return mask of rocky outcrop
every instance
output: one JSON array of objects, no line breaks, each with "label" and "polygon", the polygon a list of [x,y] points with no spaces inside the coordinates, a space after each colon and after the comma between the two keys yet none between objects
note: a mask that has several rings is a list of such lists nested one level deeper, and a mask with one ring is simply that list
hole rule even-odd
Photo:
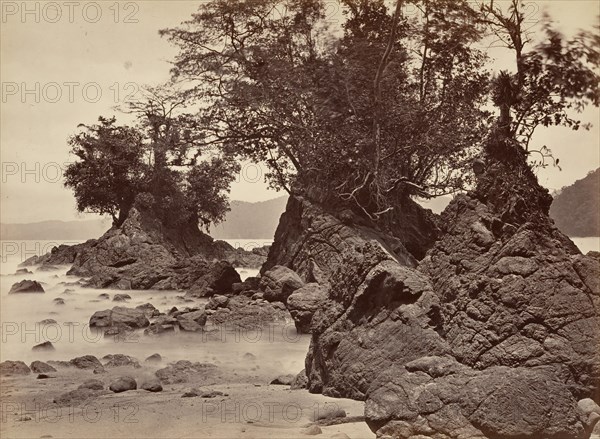
[{"label": "rocky outcrop", "polygon": [[259,267],[266,258],[262,253],[235,249],[224,241],[216,241],[201,232],[195,224],[185,224],[172,227],[165,225],[149,211],[135,207],[129,211],[127,219],[119,226],[114,226],[98,239],[73,246],[58,246],[46,255],[32,257],[20,265],[55,264],[73,264],[67,274],[89,278],[84,285],[97,288],[128,289],[182,289],[191,290],[193,296],[207,296],[230,289],[232,284],[241,281],[232,264],[248,267]]},{"label": "rocky outcrop", "polygon": [[[443,214],[439,239],[418,265],[412,260],[399,258],[378,240],[353,239],[357,243],[337,253],[336,268],[320,272],[329,272],[327,296],[311,318],[312,339],[306,363],[309,390],[337,397],[347,397],[366,401],[365,420],[378,437],[405,439],[421,437],[448,438],[588,438],[595,423],[600,386],[600,321],[599,260],[581,255],[571,241],[557,230],[548,216],[549,198],[527,167],[491,160],[475,191],[455,198]],[[306,277],[310,272],[304,248],[274,243],[273,248],[283,249],[278,259],[287,260]],[[338,236],[321,234],[323,247],[337,247]],[[278,231],[280,237],[291,236],[296,230]],[[324,218],[327,214],[311,213],[312,218]],[[291,255],[285,250],[301,248]]]}]

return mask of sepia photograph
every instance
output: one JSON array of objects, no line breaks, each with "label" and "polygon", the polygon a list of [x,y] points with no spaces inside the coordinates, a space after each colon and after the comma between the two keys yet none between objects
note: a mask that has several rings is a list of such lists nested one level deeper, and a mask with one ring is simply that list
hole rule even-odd
[{"label": "sepia photograph", "polygon": [[304,439],[600,439],[600,0],[138,0],[0,1],[0,439]]}]

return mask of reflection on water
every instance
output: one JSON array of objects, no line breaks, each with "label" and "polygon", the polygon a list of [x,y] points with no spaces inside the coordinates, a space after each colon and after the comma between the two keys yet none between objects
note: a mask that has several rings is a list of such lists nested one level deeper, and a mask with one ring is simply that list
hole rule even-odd
[{"label": "reflection on water", "polygon": [[[21,360],[28,363],[34,360],[68,360],[77,356],[91,354],[100,358],[107,354],[121,353],[133,356],[141,360],[154,353],[158,353],[168,361],[185,360],[208,362],[247,370],[249,360],[243,354],[250,353],[256,357],[262,372],[276,375],[284,373],[298,373],[304,366],[304,359],[309,345],[309,336],[297,334],[293,322],[254,330],[234,330],[230,328],[218,328],[208,334],[178,332],[159,336],[145,336],[141,330],[124,339],[106,338],[88,327],[89,319],[95,311],[109,309],[115,306],[133,307],[150,302],[163,313],[175,306],[181,309],[188,307],[203,307],[207,299],[194,299],[193,303],[184,300],[185,291],[160,291],[152,290],[140,291],[104,290],[84,288],[76,284],[79,278],[65,275],[70,267],[62,266],[55,271],[36,271],[36,267],[27,267],[34,273],[14,275],[18,264],[25,258],[20,254],[10,256],[3,254],[0,282],[0,316],[2,324],[2,339],[0,356],[2,360]],[[38,280],[47,292],[43,294],[7,294],[12,285],[24,279]],[[133,298],[126,303],[98,298],[101,293],[107,293],[112,297],[116,292],[128,294]],[[32,352],[31,347],[45,341],[51,341],[57,350],[51,352]],[[238,268],[242,278],[258,274],[257,269]],[[55,319],[57,324],[44,325],[35,324],[45,319]],[[57,305],[52,301],[56,298],[62,298],[65,305]]]}]

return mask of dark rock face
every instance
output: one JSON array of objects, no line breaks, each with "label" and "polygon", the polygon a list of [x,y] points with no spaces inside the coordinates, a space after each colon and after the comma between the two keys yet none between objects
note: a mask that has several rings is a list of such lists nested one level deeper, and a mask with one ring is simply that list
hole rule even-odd
[{"label": "dark rock face", "polygon": [[388,233],[378,230],[358,219],[350,211],[340,215],[340,219],[322,208],[300,196],[290,196],[285,212],[282,214],[268,258],[261,270],[262,275],[278,264],[296,271],[303,281],[325,284],[333,274],[341,262],[343,253],[354,246],[375,240],[401,263],[408,266],[417,266],[417,260],[407,249],[401,240]]},{"label": "dark rock face", "polygon": [[27,293],[43,293],[45,292],[42,286],[39,282],[30,280],[24,280],[17,283],[13,284],[8,294]]},{"label": "dark rock face", "polygon": [[494,232],[497,219],[489,208],[473,198],[461,195],[452,203],[444,214],[445,218],[461,218],[449,224],[444,238],[439,242],[422,263],[421,270],[430,276],[434,288],[440,300],[442,318],[439,331],[449,344],[456,359],[464,364],[481,370],[492,366],[527,367],[545,366],[553,368],[558,376],[563,378],[578,399],[594,394],[600,387],[600,353],[597,348],[600,339],[599,286],[600,263],[579,253],[562,234],[549,223],[526,222],[513,233]]},{"label": "dark rock face", "polygon": [[[377,240],[345,247],[337,256],[337,268],[326,277],[329,285],[327,295],[311,319],[312,340],[306,362],[309,391],[339,397],[366,400],[365,420],[378,437],[404,439],[422,437],[447,438],[588,438],[597,420],[600,379],[600,290],[600,261],[580,254],[571,241],[557,230],[548,216],[549,198],[529,170],[511,172],[512,164],[488,167],[475,192],[455,197],[442,216],[440,238],[418,265],[409,260],[400,260]],[[296,247],[276,244],[272,247],[281,249],[280,259],[289,258],[285,250]],[[309,264],[290,263],[307,277]],[[292,236],[293,228],[279,236]]]}]

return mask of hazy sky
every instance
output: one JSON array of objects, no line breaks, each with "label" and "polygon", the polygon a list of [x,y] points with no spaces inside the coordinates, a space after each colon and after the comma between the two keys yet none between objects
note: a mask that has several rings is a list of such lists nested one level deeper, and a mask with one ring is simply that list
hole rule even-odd
[{"label": "hazy sky", "polygon": [[[123,117],[112,108],[124,100],[125,96],[145,84],[158,84],[168,79],[169,61],[176,50],[157,34],[160,28],[176,26],[198,8],[199,1],[170,1],[102,2],[2,2],[1,43],[1,78],[2,86],[0,146],[1,176],[1,222],[30,222],[51,219],[69,220],[93,216],[77,214],[72,193],[63,188],[59,173],[70,159],[66,139],[76,132],[78,123],[94,123],[99,115]],[[539,171],[540,182],[550,188],[559,188],[585,176],[589,171],[600,166],[598,111],[594,109],[584,113],[585,120],[596,124],[590,132],[574,132],[559,128],[541,130],[533,142],[537,145],[547,144],[561,160],[563,171],[552,168]],[[530,18],[535,22],[546,8],[566,33],[581,27],[588,28],[596,22],[600,10],[598,1],[568,1],[530,1]],[[264,200],[280,195],[267,189],[256,165],[246,165],[232,190],[231,198],[252,201]],[[337,19],[338,5],[332,2],[329,14],[332,20]]]}]

